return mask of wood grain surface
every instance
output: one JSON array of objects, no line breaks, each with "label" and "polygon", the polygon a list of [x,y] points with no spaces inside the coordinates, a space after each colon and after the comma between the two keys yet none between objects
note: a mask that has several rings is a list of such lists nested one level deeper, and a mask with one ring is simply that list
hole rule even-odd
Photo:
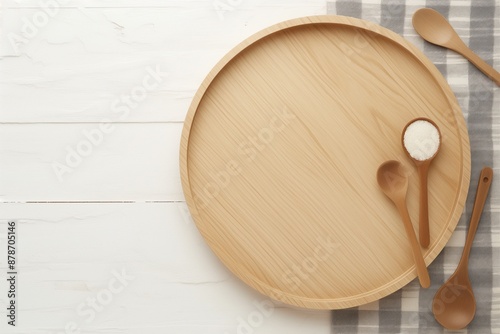
[{"label": "wood grain surface", "polygon": [[300,307],[333,309],[350,307],[376,300],[397,290],[417,276],[404,228],[395,208],[378,188],[375,175],[378,166],[387,159],[399,159],[405,163],[410,179],[408,204],[417,234],[418,178],[414,168],[402,151],[400,133],[406,123],[413,118],[424,116],[434,120],[443,134],[442,150],[434,162],[429,175],[429,205],[431,225],[431,245],[423,251],[427,265],[435,258],[450,237],[462,211],[469,183],[470,157],[468,136],[464,120],[451,90],[437,70],[422,54],[399,36],[372,23],[345,17],[321,16],[292,20],[272,27],[246,40],[226,56],[208,76],[195,97],[185,123],[181,145],[181,172],[186,199],[198,228],[210,246],[226,266],[249,285],[271,297]]}]

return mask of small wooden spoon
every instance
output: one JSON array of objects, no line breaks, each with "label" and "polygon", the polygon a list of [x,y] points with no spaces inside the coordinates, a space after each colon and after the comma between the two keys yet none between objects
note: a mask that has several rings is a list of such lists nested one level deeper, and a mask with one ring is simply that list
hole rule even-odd
[{"label": "small wooden spoon", "polygon": [[[429,216],[428,209],[428,170],[431,163],[439,151],[441,139],[441,134],[437,125],[431,120],[427,118],[418,118],[410,121],[403,129],[401,139],[402,145],[408,157],[413,161],[417,168],[420,180],[419,211],[419,240],[421,245],[425,248],[429,247],[430,241]],[[426,121],[432,124],[437,130],[439,137],[439,145],[432,156],[425,160],[419,160],[414,158],[407,149],[404,140],[406,131],[410,125],[417,121]],[[427,149],[424,141],[422,142],[419,149],[423,150]]]},{"label": "small wooden spoon", "polygon": [[379,168],[377,172],[377,181],[380,187],[387,197],[389,197],[394,203],[399,211],[404,223],[406,232],[412,249],[413,255],[416,265],[417,272],[421,286],[427,289],[430,285],[430,279],[413,226],[406,205],[406,196],[408,185],[408,180],[405,174],[402,166],[399,161],[390,160],[383,163]]},{"label": "small wooden spoon", "polygon": [[483,60],[469,48],[464,43],[450,24],[439,12],[429,8],[423,8],[416,11],[413,16],[412,22],[415,29],[422,38],[431,43],[453,50],[462,55],[472,63],[487,76],[493,80],[496,84],[500,86],[500,73]]},{"label": "small wooden spoon", "polygon": [[491,168],[485,167],[481,172],[469,228],[466,241],[460,262],[456,270],[448,280],[437,292],[434,298],[432,310],[436,319],[443,327],[453,330],[458,330],[467,326],[474,318],[476,307],[476,303],[469,277],[468,270],[468,261],[471,248],[492,180],[493,172]]}]

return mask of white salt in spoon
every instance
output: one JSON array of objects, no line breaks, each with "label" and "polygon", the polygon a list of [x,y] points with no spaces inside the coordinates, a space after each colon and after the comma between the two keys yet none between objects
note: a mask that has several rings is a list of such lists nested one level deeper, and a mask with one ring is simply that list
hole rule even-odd
[{"label": "white salt in spoon", "polygon": [[402,134],[402,142],[404,150],[417,167],[420,180],[420,197],[419,220],[419,240],[422,247],[427,248],[430,243],[429,218],[428,213],[428,191],[427,187],[428,171],[430,164],[439,151],[441,140],[441,135],[438,127],[434,122],[426,118],[418,118],[409,122],[405,127]]}]

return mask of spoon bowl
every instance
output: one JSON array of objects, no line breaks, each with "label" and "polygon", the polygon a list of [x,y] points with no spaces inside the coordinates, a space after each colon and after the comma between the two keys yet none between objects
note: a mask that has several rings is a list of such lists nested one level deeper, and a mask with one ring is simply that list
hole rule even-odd
[{"label": "spoon bowl", "polygon": [[432,309],[436,319],[441,325],[449,329],[458,330],[467,326],[474,318],[476,310],[476,301],[471,287],[466,285],[456,284],[448,282],[439,289],[435,295],[440,297],[434,299]]},{"label": "spoon bowl", "polygon": [[419,35],[427,41],[434,44],[452,49],[462,43],[462,41],[454,29],[444,16],[443,16],[438,12],[429,8],[422,8],[415,12],[412,19],[412,24]]},{"label": "spoon bowl", "polygon": [[382,164],[379,168],[377,172],[377,181],[380,187],[383,191],[387,197],[394,201],[402,197],[406,196],[408,185],[408,180],[405,174],[403,167],[399,161],[389,160]]}]

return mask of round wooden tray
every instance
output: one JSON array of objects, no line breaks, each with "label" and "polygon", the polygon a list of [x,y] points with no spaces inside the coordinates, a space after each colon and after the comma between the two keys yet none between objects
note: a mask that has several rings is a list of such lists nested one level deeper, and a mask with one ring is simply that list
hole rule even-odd
[{"label": "round wooden tray", "polygon": [[407,200],[413,223],[418,236],[418,176],[415,168],[403,152],[400,139],[403,126],[412,119],[423,116],[435,121],[442,133],[442,148],[431,167],[429,177],[429,208],[431,244],[424,254],[427,265],[438,255],[450,237],[463,210],[470,179],[470,148],[465,121],[452,91],[434,65],[416,48],[400,36],[375,24],[352,18],[336,16],[318,16],[292,20],[271,27],[247,39],[222,59],[209,74],[196,94],[188,113],[182,135],[180,158],[182,183],[187,203],[198,228],[214,252],[231,271],[249,285],[267,296],[300,307],[323,309],[347,308],[377,300],[399,289],[416,277],[416,270],[404,227],[395,207],[378,188],[375,175],[379,164],[390,159],[401,160],[407,168],[410,181]]}]

